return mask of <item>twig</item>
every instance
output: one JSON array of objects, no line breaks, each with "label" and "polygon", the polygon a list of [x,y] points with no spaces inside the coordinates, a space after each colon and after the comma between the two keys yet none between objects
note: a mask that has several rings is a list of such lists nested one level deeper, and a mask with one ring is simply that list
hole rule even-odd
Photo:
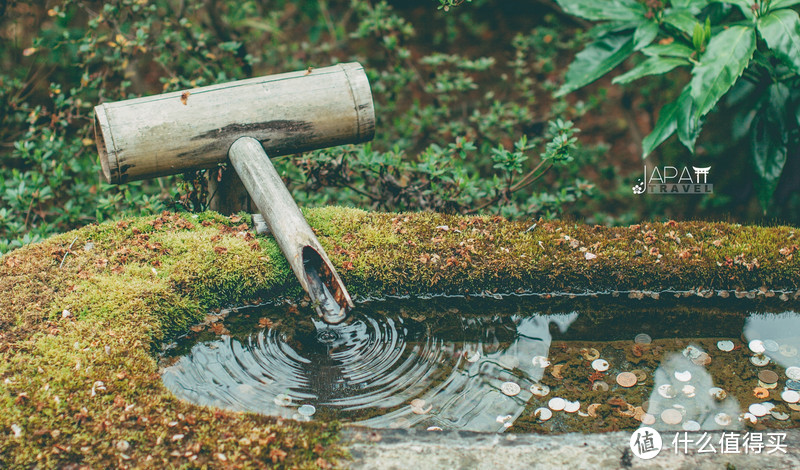
[{"label": "twig", "polygon": [[77,240],[77,236],[72,242],[64,255],[60,264],[59,269],[61,269],[62,268],[64,263],[74,244]]}]

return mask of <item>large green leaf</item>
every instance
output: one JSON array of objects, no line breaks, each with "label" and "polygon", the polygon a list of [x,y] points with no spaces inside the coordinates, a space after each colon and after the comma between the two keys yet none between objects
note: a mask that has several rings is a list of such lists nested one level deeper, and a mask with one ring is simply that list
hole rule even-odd
[{"label": "large green leaf", "polygon": [[698,12],[703,8],[709,4],[709,0],[673,0],[670,2],[672,7],[677,8],[684,8],[691,9]]},{"label": "large green leaf", "polygon": [[788,150],[788,135],[785,131],[785,106],[789,98],[789,89],[781,83],[775,83],[769,87],[766,98],[761,108],[754,118],[751,137],[751,149],[757,173],[760,179],[759,183],[759,199],[765,212],[777,186],[786,161]]},{"label": "large green leaf", "polygon": [[770,6],[771,11],[774,11],[778,9],[787,8],[800,3],[800,0],[773,0]]},{"label": "large green leaf", "polygon": [[689,65],[689,61],[679,58],[654,56],[656,57],[650,57],[646,60],[627,72],[614,78],[611,83],[618,84],[625,84],[648,75],[662,74],[682,65]]},{"label": "large green leaf", "polygon": [[687,34],[687,35],[691,36],[698,21],[694,15],[687,9],[671,9],[664,14],[664,22]]},{"label": "large green leaf", "polygon": [[634,20],[643,19],[646,12],[644,5],[632,0],[555,0],[566,13],[594,21],[603,20]]},{"label": "large green leaf", "polygon": [[659,28],[657,23],[652,21],[644,21],[637,27],[634,33],[634,51],[638,51],[651,44],[652,42],[657,36],[659,32]]},{"label": "large green leaf", "polygon": [[677,131],[678,137],[682,144],[694,154],[695,143],[704,123],[704,119],[696,120],[694,118],[695,105],[690,92],[689,87],[685,87],[678,100],[677,123]]},{"label": "large green leaf", "polygon": [[674,42],[670,44],[660,44],[652,45],[642,49],[642,53],[649,56],[666,56],[688,58],[691,56],[694,51],[691,47],[678,43]]},{"label": "large green leaf", "polygon": [[739,78],[750,61],[756,46],[755,30],[748,26],[733,26],[712,37],[700,62],[694,69],[691,84],[691,91],[696,107],[694,119],[697,120],[709,112],[719,100]]},{"label": "large green leaf", "polygon": [[677,130],[677,118],[679,107],[679,100],[663,106],[659,114],[659,116],[653,131],[643,139],[642,144],[643,149],[642,158],[646,158],[650,153],[668,138]]},{"label": "large green leaf", "polygon": [[590,43],[586,48],[576,55],[575,59],[569,67],[565,79],[565,83],[558,91],[555,96],[562,96],[586,85],[603,76],[621,63],[633,53],[633,34],[621,35],[608,36],[597,41]]},{"label": "large green leaf", "polygon": [[757,0],[711,0],[711,3],[725,3],[734,5],[738,7],[746,17],[750,19],[754,18],[754,13],[751,7],[755,2]]},{"label": "large green leaf", "polygon": [[767,44],[784,63],[796,73],[800,74],[800,18],[795,10],[785,9],[781,9],[773,12],[759,19],[758,24],[758,31]]}]

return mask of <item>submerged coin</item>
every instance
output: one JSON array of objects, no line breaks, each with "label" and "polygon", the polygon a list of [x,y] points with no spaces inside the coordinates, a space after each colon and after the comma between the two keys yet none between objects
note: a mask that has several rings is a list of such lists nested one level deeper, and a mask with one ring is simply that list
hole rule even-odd
[{"label": "submerged coin", "polygon": [[531,393],[535,396],[540,397],[547,396],[550,392],[550,388],[546,385],[538,383],[534,383],[530,388]]},{"label": "submerged coin", "polygon": [[696,394],[696,388],[693,386],[688,384],[683,386],[681,390],[684,395],[690,398],[694,397]]},{"label": "submerged coin", "polygon": [[501,385],[501,390],[505,395],[510,396],[514,396],[520,393],[521,389],[519,385],[513,382],[506,382]]},{"label": "submerged coin", "polygon": [[672,425],[681,423],[683,417],[679,410],[673,408],[665,409],[661,414],[661,419],[664,423]]},{"label": "submerged coin", "polygon": [[578,401],[566,401],[565,408],[564,406],[564,411],[568,413],[572,413],[577,412],[580,408],[580,402]]},{"label": "submerged coin", "polygon": [[424,399],[413,399],[410,404],[411,411],[415,414],[422,415],[426,414],[431,411],[433,405],[429,405],[425,408],[426,402]]},{"label": "submerged coin", "polygon": [[777,382],[779,378],[778,374],[773,371],[769,370],[763,370],[758,373],[758,379],[767,384],[772,384]]},{"label": "submerged coin", "polygon": [[786,376],[791,379],[796,380],[800,380],[800,367],[793,366],[789,366],[791,367],[786,368],[785,373]]},{"label": "submerged coin", "polygon": [[585,359],[589,361],[593,361],[599,358],[600,354],[598,350],[594,348],[585,349],[585,348],[581,350],[581,353],[584,358]]},{"label": "submerged coin", "polygon": [[535,356],[532,360],[532,364],[535,366],[539,367],[544,368],[548,367],[551,363],[547,357],[541,356]]},{"label": "submerged coin", "polygon": [[800,411],[800,404],[787,404],[787,405],[791,410],[796,411]]},{"label": "submerged coin", "polygon": [[303,404],[305,405],[300,406],[297,411],[300,415],[308,417],[313,415],[316,411],[316,409],[313,405],[307,404]]},{"label": "submerged coin", "polygon": [[770,359],[768,356],[761,354],[750,357],[750,361],[751,363],[759,367],[761,367],[765,366],[770,363]]},{"label": "submerged coin", "polygon": [[749,413],[744,413],[744,416],[743,414],[742,419],[749,421],[751,424],[755,424],[758,420],[756,416],[751,413],[747,412]]},{"label": "submerged coin", "polygon": [[647,376],[647,375],[643,370],[639,369],[635,369],[630,372],[636,376],[637,382],[642,382],[646,380]]},{"label": "submerged coin", "polygon": [[635,343],[640,344],[651,344],[652,340],[652,339],[649,334],[644,333],[640,333],[635,336],[634,341]]},{"label": "submerged coin", "polygon": [[800,399],[800,392],[793,390],[786,390],[781,393],[781,399],[788,403],[797,403]]},{"label": "submerged coin", "polygon": [[673,386],[669,384],[663,384],[658,387],[658,392],[661,397],[670,399],[675,397],[677,394]]},{"label": "submerged coin", "polygon": [[627,388],[632,387],[637,384],[637,379],[636,375],[630,372],[623,372],[618,374],[616,380],[619,385]]},{"label": "submerged coin", "polygon": [[604,359],[597,359],[593,361],[591,365],[594,370],[601,372],[607,371],[609,367],[609,363]]},{"label": "submerged coin", "polygon": [[550,399],[548,403],[548,407],[552,410],[555,411],[559,411],[564,410],[564,409],[566,405],[566,400],[560,397],[555,397],[551,399]]},{"label": "submerged coin", "polygon": [[590,417],[596,418],[597,416],[597,409],[602,405],[598,403],[592,403],[594,404],[590,404],[587,408],[587,412]]},{"label": "submerged coin", "polygon": [[731,416],[726,413],[721,412],[715,415],[714,419],[717,424],[721,426],[727,426],[731,424],[732,420]]},{"label": "submerged coin", "polygon": [[787,380],[786,383],[786,387],[792,390],[796,390],[800,391],[800,381],[796,380]]},{"label": "submerged coin", "polygon": [[776,420],[784,421],[789,419],[790,415],[786,413],[774,411],[771,411],[770,414],[773,418],[778,419]]},{"label": "submerged coin", "polygon": [[692,379],[692,374],[688,370],[686,371],[675,371],[674,373],[674,377],[678,380],[682,382],[687,382]]},{"label": "submerged coin", "polygon": [[779,347],[779,351],[783,356],[788,357],[793,357],[797,355],[798,353],[798,349],[792,345],[784,344]]},{"label": "submerged coin", "polygon": [[595,391],[599,390],[604,391],[608,391],[609,389],[609,384],[604,381],[595,381],[592,385],[592,390]]},{"label": "submerged coin", "polygon": [[534,417],[537,418],[542,421],[546,421],[550,419],[553,415],[551,410],[547,408],[541,407],[542,408],[537,408],[534,412]]},{"label": "submerged coin", "polygon": [[760,380],[758,382],[759,387],[767,389],[773,389],[777,388],[777,383],[773,383],[769,384],[765,383]]},{"label": "submerged coin", "polygon": [[691,432],[698,431],[702,430],[701,429],[701,425],[697,421],[691,420],[685,421],[682,425],[683,430]]},{"label": "submerged coin", "polygon": [[286,407],[292,404],[292,399],[289,395],[283,394],[278,394],[273,400],[274,404],[278,406]]},{"label": "submerged coin", "polygon": [[762,417],[769,413],[769,411],[765,405],[761,403],[752,403],[748,408],[748,412],[757,417]]},{"label": "submerged coin", "polygon": [[761,354],[765,352],[766,350],[763,341],[759,340],[753,340],[748,343],[748,348],[753,352],[757,354]]},{"label": "submerged coin", "polygon": [[642,418],[641,422],[646,425],[650,425],[655,424],[657,418],[653,415],[648,413],[645,413],[642,417]]},{"label": "submerged coin", "polygon": [[722,340],[717,342],[717,348],[724,352],[729,352],[733,350],[734,348],[734,344],[732,341],[726,340]]},{"label": "submerged coin", "polygon": [[471,363],[475,363],[479,360],[481,356],[480,352],[476,351],[474,353],[470,353],[466,351],[465,350],[464,355],[464,356],[467,362]]},{"label": "submerged coin", "polygon": [[766,351],[771,352],[777,352],[779,349],[779,345],[776,341],[769,339],[763,341],[764,346]]},{"label": "submerged coin", "polygon": [[431,426],[426,429],[428,431],[443,431],[443,429],[441,427],[437,426]]},{"label": "submerged coin", "polygon": [[711,356],[705,352],[701,352],[698,356],[692,359],[692,362],[697,365],[705,366],[709,365],[712,361]]},{"label": "submerged coin", "polygon": [[766,389],[762,387],[758,387],[753,390],[753,393],[756,398],[763,399],[769,397],[769,391]]},{"label": "submerged coin", "polygon": [[496,422],[502,424],[509,422],[513,420],[513,416],[511,415],[498,415],[496,418]]}]

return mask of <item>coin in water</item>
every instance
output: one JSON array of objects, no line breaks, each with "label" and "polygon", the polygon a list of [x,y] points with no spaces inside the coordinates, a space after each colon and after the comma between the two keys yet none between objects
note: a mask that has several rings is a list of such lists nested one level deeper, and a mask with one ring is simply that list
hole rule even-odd
[{"label": "coin in water", "polygon": [[767,384],[759,380],[758,382],[758,386],[762,388],[769,389],[776,389],[778,384],[776,383]]},{"label": "coin in water", "polygon": [[759,354],[763,354],[766,350],[764,343],[760,340],[753,340],[748,343],[748,345],[749,349],[754,353]]},{"label": "coin in water", "polygon": [[676,379],[682,382],[687,382],[692,379],[692,374],[688,370],[686,371],[676,371],[675,370],[674,375]]},{"label": "coin in water", "polygon": [[652,339],[649,334],[643,333],[639,333],[641,334],[636,335],[634,339],[635,343],[640,344],[651,344],[652,340]]},{"label": "coin in water", "polygon": [[721,401],[727,398],[727,392],[721,388],[717,387],[713,387],[709,389],[709,393],[712,397],[718,401]]},{"label": "coin in water", "polygon": [[312,405],[308,404],[303,404],[305,405],[300,406],[297,411],[300,415],[308,417],[308,416],[312,416],[316,412],[316,408]]},{"label": "coin in water", "polygon": [[788,378],[794,380],[800,380],[800,367],[793,366],[789,366],[791,367],[786,368],[785,373]]},{"label": "coin in water", "polygon": [[786,387],[792,390],[795,390],[800,391],[800,380],[787,380],[786,383]]},{"label": "coin in water", "polygon": [[513,382],[506,382],[501,385],[501,390],[505,395],[510,396],[514,396],[520,393],[521,389],[519,385]]},{"label": "coin in water", "polygon": [[636,376],[637,382],[642,382],[646,380],[647,376],[647,375],[643,370],[639,369],[635,369],[630,372],[632,373]]},{"label": "coin in water", "polygon": [[710,364],[712,360],[710,355],[704,352],[702,352],[696,357],[692,359],[692,362],[697,365],[706,366]]},{"label": "coin in water", "polygon": [[749,413],[757,417],[762,417],[769,413],[769,409],[761,403],[752,403],[748,408]]},{"label": "coin in water", "polygon": [[691,420],[685,421],[682,425],[683,430],[691,432],[698,431],[702,430],[701,429],[701,425],[697,421]]},{"label": "coin in water", "polygon": [[753,390],[753,393],[756,398],[763,399],[769,397],[769,391],[766,389],[762,387],[758,387]]},{"label": "coin in water", "polygon": [[758,420],[756,416],[751,413],[747,412],[749,413],[744,413],[744,416],[743,414],[742,419],[749,421],[751,424],[755,424]]},{"label": "coin in water", "polygon": [[674,388],[669,384],[663,384],[658,387],[658,392],[661,397],[670,399],[675,397],[677,394]]},{"label": "coin in water", "polygon": [[616,380],[619,385],[623,387],[628,388],[633,386],[637,384],[637,379],[636,375],[630,372],[623,372],[618,374]]},{"label": "coin in water", "polygon": [[564,409],[566,405],[566,400],[560,397],[555,397],[551,399],[550,399],[548,403],[548,407],[554,411],[559,411],[564,410]]},{"label": "coin in water", "polygon": [[661,418],[664,423],[672,425],[677,424],[681,422],[683,418],[682,414],[678,410],[671,408],[664,410],[661,414]]},{"label": "coin in water", "polygon": [[514,416],[510,415],[498,415],[496,418],[496,422],[500,423],[501,424],[512,421]]},{"label": "coin in water", "polygon": [[785,413],[775,411],[771,411],[770,414],[773,418],[778,419],[776,420],[784,421],[789,419],[790,415]]},{"label": "coin in water", "polygon": [[648,413],[645,413],[642,418],[641,422],[646,425],[650,425],[655,424],[657,418],[653,415]]},{"label": "coin in water", "polygon": [[545,368],[549,366],[550,362],[548,358],[543,356],[535,356],[532,360],[533,365],[538,367]]},{"label": "coin in water", "polygon": [[779,351],[779,344],[774,340],[768,339],[763,341],[764,346],[766,351],[769,352],[775,352]]},{"label": "coin in water", "polygon": [[565,408],[564,406],[564,411],[568,413],[572,413],[577,412],[580,408],[580,402],[578,401],[566,401]]},{"label": "coin in water", "polygon": [[587,412],[590,417],[596,418],[597,416],[597,409],[602,405],[597,403],[592,403],[594,404],[590,404],[587,408]]},{"label": "coin in water", "polygon": [[595,391],[599,390],[604,392],[609,390],[609,384],[604,381],[595,381],[592,385],[592,390]]},{"label": "coin in water", "polygon": [[779,378],[778,374],[773,371],[769,370],[763,370],[758,373],[758,377],[763,383],[768,384],[776,383]]},{"label": "coin in water", "polygon": [[598,350],[594,348],[590,348],[588,349],[583,349],[582,348],[581,353],[585,359],[589,361],[593,361],[599,358],[600,354]]},{"label": "coin in water", "polygon": [[793,357],[797,355],[798,353],[798,349],[792,345],[784,344],[779,347],[779,351],[783,356],[788,357]]},{"label": "coin in water", "polygon": [[441,427],[437,426],[431,426],[426,429],[428,431],[443,431],[443,429]]},{"label": "coin in water", "polygon": [[768,356],[761,354],[750,357],[750,361],[751,363],[759,367],[761,367],[765,366],[770,363],[770,359]]},{"label": "coin in water", "polygon": [[542,397],[547,396],[550,392],[550,388],[546,385],[538,383],[534,383],[536,384],[531,385],[530,390],[533,395],[538,397]]},{"label": "coin in water", "polygon": [[731,424],[732,420],[731,416],[726,413],[719,413],[715,415],[714,419],[717,424],[721,426],[727,426]]},{"label": "coin in water", "polygon": [[478,361],[479,360],[481,356],[480,352],[468,353],[470,352],[465,351],[464,354],[466,361],[470,363],[474,363]]},{"label": "coin in water", "polygon": [[539,419],[541,421],[545,421],[549,420],[552,416],[552,412],[551,410],[547,408],[542,407],[537,409],[534,412],[534,417]]},{"label": "coin in water", "polygon": [[696,388],[693,386],[688,384],[683,386],[681,392],[686,396],[690,398],[694,397],[696,394]]},{"label": "coin in water", "polygon": [[292,399],[289,395],[285,394],[278,394],[273,400],[274,403],[278,406],[286,407],[292,404]]},{"label": "coin in water", "polygon": [[791,410],[796,411],[800,411],[800,405],[798,404],[787,404],[787,405]]},{"label": "coin in water", "polygon": [[609,363],[604,359],[596,359],[591,364],[593,369],[597,371],[602,372],[607,371],[609,367]]},{"label": "coin in water", "polygon": [[781,393],[781,399],[788,403],[797,403],[800,399],[800,392],[793,390],[786,390]]},{"label": "coin in water", "polygon": [[717,346],[721,351],[726,352],[732,351],[734,348],[734,344],[732,341],[726,340],[722,340],[717,342]]}]

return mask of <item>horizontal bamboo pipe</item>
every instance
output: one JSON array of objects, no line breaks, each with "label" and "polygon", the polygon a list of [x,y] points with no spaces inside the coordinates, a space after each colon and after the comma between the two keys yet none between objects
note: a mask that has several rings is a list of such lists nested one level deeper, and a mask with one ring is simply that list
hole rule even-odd
[{"label": "horizontal bamboo pipe", "polygon": [[334,324],[344,320],[347,313],[354,305],[349,294],[315,235],[258,140],[246,136],[235,141],[229,151],[230,161],[254,202],[302,286],[308,294],[317,312],[327,323]]},{"label": "horizontal bamboo pipe", "polygon": [[363,67],[356,62],[317,69],[273,75],[154,96],[101,104],[95,108],[95,136],[105,178],[112,183],[121,183],[212,167],[227,160],[229,147],[240,137],[252,137],[261,143],[271,157],[315,149],[371,140],[374,134],[374,110],[369,84]]}]

